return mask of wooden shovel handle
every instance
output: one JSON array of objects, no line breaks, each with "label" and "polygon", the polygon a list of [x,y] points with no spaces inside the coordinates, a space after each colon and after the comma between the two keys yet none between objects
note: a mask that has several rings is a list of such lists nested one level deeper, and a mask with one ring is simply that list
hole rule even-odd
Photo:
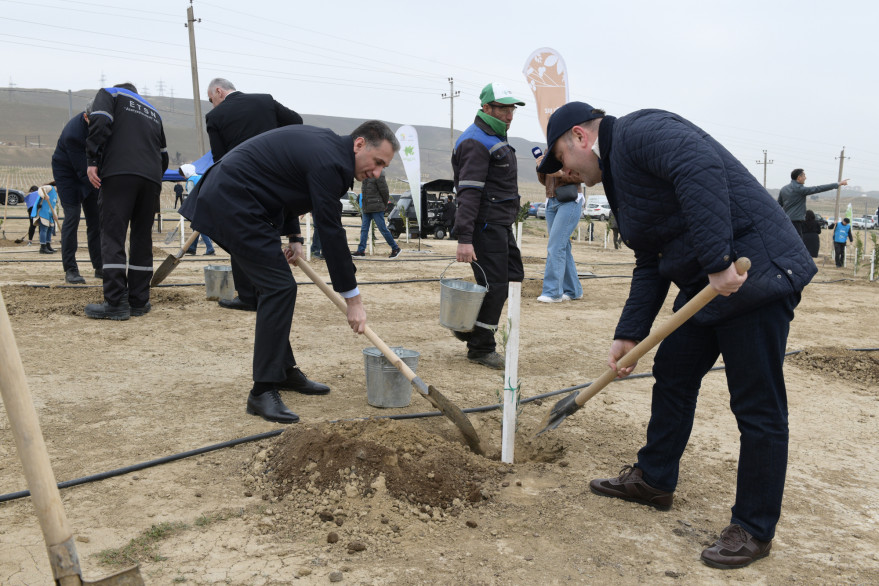
[{"label": "wooden shovel handle", "polygon": [[193,231],[189,238],[185,242],[175,256],[176,259],[180,259],[188,248],[196,241],[200,234],[201,233],[197,231]]},{"label": "wooden shovel handle", "polygon": [[[617,363],[618,368],[623,368],[634,364],[656,345],[670,334],[717,296],[717,291],[709,284],[682,307],[621,358]],[[586,389],[581,390],[575,399],[575,403],[580,407],[616,378],[616,371],[610,368]],[[751,263],[748,258],[742,257],[735,261],[736,270],[740,276],[749,270]]]},{"label": "wooden shovel handle", "polygon": [[[418,376],[403,361],[367,324],[366,324],[364,334],[383,354],[411,383]],[[302,258],[296,259],[296,264],[324,293],[343,313],[347,315],[347,305],[343,298],[321,279],[307,262]]]},{"label": "wooden shovel handle", "polygon": [[0,293],[0,392],[11,426],[15,443],[47,547],[51,547],[67,541],[73,535],[65,514],[35,409],[2,295]]}]

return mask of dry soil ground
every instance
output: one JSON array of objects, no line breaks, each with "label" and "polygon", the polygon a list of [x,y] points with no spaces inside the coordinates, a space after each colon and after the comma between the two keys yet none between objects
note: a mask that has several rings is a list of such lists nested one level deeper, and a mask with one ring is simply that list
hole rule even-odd
[{"label": "dry soil ground", "polygon": [[[289,406],[303,418],[286,433],[63,490],[62,497],[87,579],[112,573],[112,560],[137,559],[147,584],[320,584],[334,581],[356,584],[759,583],[879,583],[879,472],[876,467],[879,401],[877,353],[845,350],[879,347],[878,285],[837,269],[823,257],[818,275],[806,291],[791,330],[789,349],[804,351],[786,362],[791,428],[790,462],[783,514],[771,555],[750,567],[726,573],[701,565],[698,553],[727,524],[735,483],[738,438],[722,371],[707,375],[673,510],[662,512],[590,494],[588,480],[612,475],[632,460],[643,439],[649,411],[651,378],[614,383],[553,432],[529,439],[557,397],[522,407],[515,465],[499,463],[501,419],[498,411],[470,415],[489,451],[483,458],[464,449],[454,427],[443,418],[363,422],[359,418],[430,410],[417,396],[407,409],[382,410],[366,405],[362,349],[368,342],[352,334],[341,315],[314,285],[301,285],[291,339],[303,371],[334,388],[327,398],[284,394]],[[85,319],[82,306],[102,296],[81,249],[80,263],[89,285],[63,288],[60,260],[6,240],[0,248],[0,283],[58,481],[70,480],[284,427],[244,414],[249,385],[254,314],[223,310],[205,298],[202,268],[229,258],[187,257],[152,298],[152,313],[123,323]],[[575,257],[586,277],[582,301],[549,305],[537,303],[545,242],[535,229],[524,242],[527,280],[523,288],[519,376],[525,397],[595,380],[605,368],[606,351],[629,284],[633,256],[595,244],[575,243]],[[376,256],[356,261],[371,325],[390,344],[420,351],[419,375],[465,408],[496,403],[502,376],[465,360],[462,345],[438,324],[439,276],[454,251],[454,242],[429,239],[391,262],[382,243]],[[51,584],[45,548],[29,498],[0,503],[0,584]],[[6,413],[0,408],[0,495],[26,489]],[[353,244],[357,222],[346,219]],[[17,236],[12,222],[5,227],[9,239]],[[156,246],[172,251],[156,233]],[[637,370],[649,373],[649,356]],[[467,275],[459,264],[449,272]]]}]

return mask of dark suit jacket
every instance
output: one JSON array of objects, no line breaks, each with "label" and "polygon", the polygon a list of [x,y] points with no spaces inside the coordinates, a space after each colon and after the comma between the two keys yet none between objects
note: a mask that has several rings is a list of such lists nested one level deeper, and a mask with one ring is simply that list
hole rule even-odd
[{"label": "dark suit jacket", "polygon": [[216,107],[206,114],[206,124],[214,162],[218,161],[228,152],[243,142],[261,133],[284,126],[302,124],[303,120],[299,114],[287,108],[278,102],[269,94],[247,94],[237,91],[230,94]]},{"label": "dark suit jacket", "polygon": [[242,144],[209,168],[178,212],[191,221],[193,229],[208,234],[232,255],[245,255],[255,261],[267,261],[281,253],[280,236],[300,233],[298,217],[306,212],[313,212],[315,226],[321,235],[322,247],[334,289],[340,293],[356,288],[355,268],[341,221],[341,198],[353,184],[355,163],[352,136],[339,136],[327,129],[297,125],[265,132]]}]

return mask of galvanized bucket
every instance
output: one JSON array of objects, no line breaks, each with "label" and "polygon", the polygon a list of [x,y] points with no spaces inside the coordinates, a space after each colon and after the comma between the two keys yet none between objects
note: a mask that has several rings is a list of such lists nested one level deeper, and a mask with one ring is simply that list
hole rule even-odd
[{"label": "galvanized bucket", "polygon": [[[488,287],[460,279],[442,278],[446,271],[455,261],[453,261],[443,272],[440,277],[441,290],[440,305],[440,324],[444,327],[457,331],[468,332],[473,330],[479,312]],[[484,279],[487,284],[484,270],[477,263],[473,262],[483,273]]]},{"label": "galvanized bucket", "polygon": [[209,300],[217,300],[221,299],[230,300],[234,299],[235,288],[230,266],[220,265],[208,265],[204,267],[204,273],[206,289],[206,298]]},{"label": "galvanized bucket", "polygon": [[[363,350],[367,389],[367,401],[369,405],[381,408],[397,408],[409,406],[411,400],[412,386],[410,382],[384,355],[380,350],[374,347],[370,347]],[[416,371],[420,352],[397,347],[390,348],[414,373]]]}]

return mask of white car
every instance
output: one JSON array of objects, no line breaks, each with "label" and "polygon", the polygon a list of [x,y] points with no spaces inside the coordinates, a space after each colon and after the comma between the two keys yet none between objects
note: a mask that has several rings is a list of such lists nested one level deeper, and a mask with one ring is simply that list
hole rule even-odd
[{"label": "white car", "polygon": [[871,216],[865,216],[861,217],[853,217],[851,224],[852,228],[869,229],[875,228],[875,222]]},{"label": "white car", "polygon": [[356,193],[352,191],[348,191],[347,194],[341,197],[342,209],[342,215],[360,216],[360,209],[356,204],[358,197]]},{"label": "white car", "polygon": [[583,215],[601,221],[605,221],[609,216],[611,212],[611,208],[608,204],[598,203],[587,203]]}]

